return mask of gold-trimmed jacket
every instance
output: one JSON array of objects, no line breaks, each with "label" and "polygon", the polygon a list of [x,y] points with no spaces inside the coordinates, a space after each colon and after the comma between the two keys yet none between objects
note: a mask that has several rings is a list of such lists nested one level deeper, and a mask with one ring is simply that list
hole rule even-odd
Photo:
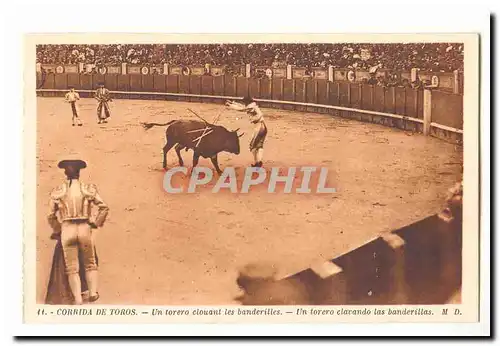
[{"label": "gold-trimmed jacket", "polygon": [[50,195],[50,209],[48,217],[49,223],[55,231],[60,228],[60,222],[67,221],[90,221],[92,209],[92,206],[96,206],[98,210],[94,223],[97,227],[101,227],[104,223],[109,212],[109,208],[98,193],[96,185],[92,184],[86,184],[78,180],[67,181],[55,188]]}]

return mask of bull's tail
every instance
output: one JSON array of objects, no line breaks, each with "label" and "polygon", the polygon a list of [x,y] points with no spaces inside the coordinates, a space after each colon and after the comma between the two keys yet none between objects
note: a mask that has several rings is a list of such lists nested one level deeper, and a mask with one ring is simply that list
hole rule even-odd
[{"label": "bull's tail", "polygon": [[173,120],[166,123],[154,123],[142,122],[141,125],[145,128],[143,129],[147,130],[155,126],[167,126],[173,123],[178,120]]}]

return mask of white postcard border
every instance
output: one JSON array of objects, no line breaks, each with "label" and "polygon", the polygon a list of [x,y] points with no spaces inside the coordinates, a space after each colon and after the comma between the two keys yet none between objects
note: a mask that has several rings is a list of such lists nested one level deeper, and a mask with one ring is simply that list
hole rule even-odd
[{"label": "white postcard border", "polygon": [[[483,61],[482,68],[483,82],[483,84],[485,80],[484,77],[487,77],[489,73],[490,72],[486,73],[486,70],[489,69],[489,63],[486,62],[489,60],[486,60],[485,56],[482,57]],[[484,37],[483,35],[482,45],[489,45],[489,42],[485,42],[485,40],[488,36],[487,31],[488,29],[485,30],[485,20],[487,21],[483,15],[482,21],[483,27],[482,25],[483,31],[482,29]],[[488,101],[483,99],[481,104],[482,106],[483,116],[487,116],[489,113],[484,113],[485,108],[487,109],[489,108]],[[483,265],[485,265],[484,260],[486,255],[487,257],[485,258],[489,258],[489,254],[488,252],[487,245],[485,248],[483,245],[483,249],[481,255],[483,259]],[[463,325],[455,330],[457,332],[464,332],[464,327],[470,324],[461,324]],[[482,268],[482,273],[488,273],[488,270],[486,266]],[[464,23],[463,21],[460,21],[460,27],[463,29],[459,31],[461,31],[465,28]],[[175,330],[179,331],[185,327],[179,328],[181,326],[174,326]],[[486,240],[490,237],[488,236],[483,236],[482,241]],[[342,328],[345,331],[351,328],[347,327],[347,329],[345,324]],[[16,227],[14,223],[12,223],[12,227],[9,226],[9,228],[16,229]],[[428,26],[425,28],[420,30],[421,32],[424,31],[430,27]],[[159,329],[163,330],[165,333],[166,331],[166,326]],[[9,80],[16,81],[17,83],[17,79],[14,77]],[[50,326],[43,326],[47,329],[43,329],[47,331],[51,328],[47,328]],[[293,327],[296,331],[298,327],[294,325]],[[141,328],[146,329],[150,329],[143,326],[139,327]],[[484,285],[483,283],[482,287],[483,293],[484,291]],[[355,332],[359,335],[359,329]],[[482,183],[485,184],[485,180],[483,179]],[[391,326],[386,324],[386,328]],[[476,28],[478,27],[481,26],[476,24]],[[12,113],[14,113],[18,114],[19,113],[15,111]],[[446,324],[441,324],[442,327],[446,326],[444,325]],[[392,330],[392,333],[397,332],[394,330]],[[483,153],[483,158],[484,160],[485,156]],[[419,326],[423,327],[426,325],[421,325]],[[471,19],[471,16],[469,16],[468,19]],[[16,205],[14,201],[13,203],[11,204]],[[485,148],[483,145],[483,149],[488,149],[486,148]],[[483,208],[485,205],[485,203],[483,203]],[[369,327],[368,327],[368,329],[374,329]],[[471,12],[467,11],[470,15]],[[440,31],[443,31],[442,27]],[[475,29],[475,32],[479,30]],[[234,33],[237,30],[233,30]],[[11,65],[15,67],[15,64]],[[16,89],[20,91],[20,88]],[[14,178],[12,181],[16,181]],[[6,252],[7,255],[10,252]],[[15,256],[14,256],[10,258],[15,258]],[[376,327],[380,329],[380,326]],[[108,329],[109,332],[112,329]],[[483,92],[483,97],[484,95],[484,89]],[[21,60],[23,59],[19,60],[17,61],[23,61]],[[15,158],[13,161],[15,162]],[[13,276],[16,277],[16,275]],[[442,26],[442,21],[441,24]],[[457,24],[459,23],[454,23]],[[111,30],[114,31],[116,30]],[[391,30],[394,31],[396,30]],[[7,71],[10,72],[12,71]],[[11,249],[14,250],[16,249]],[[11,250],[10,253],[12,252]],[[105,327],[108,328],[110,327]]]}]

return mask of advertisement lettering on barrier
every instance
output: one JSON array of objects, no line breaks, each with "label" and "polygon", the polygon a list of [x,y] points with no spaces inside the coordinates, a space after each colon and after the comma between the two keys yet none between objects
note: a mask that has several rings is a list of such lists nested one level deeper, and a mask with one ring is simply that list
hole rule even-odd
[{"label": "advertisement lettering on barrier", "polygon": [[78,73],[78,69],[79,70],[77,65],[65,65],[64,68],[64,72],[69,73]]},{"label": "advertisement lettering on barrier", "polygon": [[321,69],[315,69],[317,68],[313,69],[313,75],[315,79],[326,79],[328,78],[328,74],[327,70]]},{"label": "advertisement lettering on barrier", "polygon": [[175,75],[181,75],[182,73],[182,67],[178,66],[170,66],[170,73],[168,74]]},{"label": "advertisement lettering on barrier", "polygon": [[448,74],[447,75],[441,76],[439,78],[439,87],[446,88],[453,88],[455,83],[455,79],[454,75]]},{"label": "advertisement lettering on barrier", "polygon": [[197,67],[192,67],[190,68],[191,72],[191,76],[192,75],[200,76],[205,74],[205,67],[199,66],[195,66]]},{"label": "advertisement lettering on barrier", "polygon": [[128,74],[141,74],[141,67],[139,66],[127,66]]},{"label": "advertisement lettering on barrier", "polygon": [[160,65],[152,65],[154,66],[150,66],[149,69],[150,74],[156,75],[160,75],[163,74],[164,66]]},{"label": "advertisement lettering on barrier", "polygon": [[[256,78],[262,78],[267,76],[267,72],[268,68],[266,67],[260,66],[256,66],[256,67],[251,69],[251,75]],[[272,70],[271,73],[272,75]]]},{"label": "advertisement lettering on barrier", "polygon": [[432,76],[430,82],[432,86],[437,85],[436,88],[445,89],[453,89],[454,85],[454,77],[453,73],[437,73]]},{"label": "advertisement lettering on barrier", "polygon": [[418,77],[421,81],[433,87],[445,90],[449,89],[453,89],[454,82],[454,78],[453,73],[449,73],[439,72],[433,73],[425,71],[426,72],[419,72]]},{"label": "advertisement lettering on barrier", "polygon": [[370,78],[370,73],[368,71],[356,70],[355,73],[355,80],[362,80],[364,79],[369,80]]},{"label": "advertisement lettering on barrier", "polygon": [[120,74],[121,72],[121,67],[119,66],[107,66],[107,74]]},{"label": "advertisement lettering on barrier", "polygon": [[220,76],[224,74],[224,70],[223,67],[213,66],[211,66],[210,70],[210,74],[213,76]]},{"label": "advertisement lettering on barrier", "polygon": [[306,69],[304,68],[293,67],[292,70],[292,78],[297,79],[298,79],[302,78],[306,76]]},{"label": "advertisement lettering on barrier", "polygon": [[[333,81],[340,81],[346,80],[353,82],[369,80],[373,72],[377,78],[396,80],[409,80],[416,69],[405,71],[394,72],[374,66],[368,70],[356,69],[333,69]],[[73,65],[62,65],[37,63],[37,70],[41,71],[42,67],[46,73],[62,74],[65,73],[74,73],[91,74],[96,73],[100,75],[115,74],[122,74],[122,66],[97,66],[93,64],[85,64],[81,63]],[[454,89],[455,82],[454,73],[418,71],[418,79],[430,86],[443,90]],[[200,76],[204,75],[208,72],[211,76],[219,76],[225,74],[224,67],[218,66],[210,66],[209,68],[200,66],[169,66],[170,74],[175,75],[196,75]],[[287,78],[287,68],[271,68],[270,67],[251,67],[252,76],[256,78],[266,78],[270,79],[283,78]],[[321,68],[312,68],[309,76],[306,68],[298,67],[291,67],[292,78],[299,79],[310,77],[317,79],[325,80],[329,78],[328,70]],[[164,73],[164,65],[132,66],[125,64],[127,74],[160,75]]]},{"label": "advertisement lettering on barrier", "polygon": [[273,74],[272,74],[274,78],[285,78],[287,77],[287,73],[286,68],[274,68],[273,70]]}]

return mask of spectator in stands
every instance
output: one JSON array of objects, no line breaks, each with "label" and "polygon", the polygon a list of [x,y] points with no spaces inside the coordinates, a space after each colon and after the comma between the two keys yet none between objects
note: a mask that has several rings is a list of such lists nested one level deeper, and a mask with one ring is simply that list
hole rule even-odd
[{"label": "spectator in stands", "polygon": [[372,85],[376,85],[377,83],[377,79],[375,77],[375,73],[370,73],[370,77],[367,82],[367,84]]},{"label": "spectator in stands", "polygon": [[37,45],[37,61],[46,64],[118,64],[125,62],[132,64],[157,64],[168,63],[174,65],[193,65],[202,66],[208,63],[214,66],[231,66],[234,71],[239,71],[239,67],[248,63],[254,66],[271,67],[283,67],[289,64],[310,69],[316,67],[327,68],[330,64],[336,68],[347,68],[368,69],[373,66],[394,71],[407,71],[414,67],[432,71],[452,71],[456,69],[463,70],[463,44],[441,43],[415,44],[410,44],[232,44],[188,45],[162,45],[158,44],[132,45],[113,44],[107,45]]},{"label": "spectator in stands", "polygon": [[411,83],[411,87],[414,89],[419,89],[423,88],[424,85],[420,79],[420,78],[417,77],[417,79]]},{"label": "spectator in stands", "polygon": [[406,79],[403,79],[401,84],[398,86],[405,88],[410,88],[411,86],[411,85],[408,79],[404,78]]},{"label": "spectator in stands", "polygon": [[384,77],[382,76],[378,76],[377,79],[377,84],[375,85],[380,86],[386,87],[384,86],[386,86],[386,82]]}]

